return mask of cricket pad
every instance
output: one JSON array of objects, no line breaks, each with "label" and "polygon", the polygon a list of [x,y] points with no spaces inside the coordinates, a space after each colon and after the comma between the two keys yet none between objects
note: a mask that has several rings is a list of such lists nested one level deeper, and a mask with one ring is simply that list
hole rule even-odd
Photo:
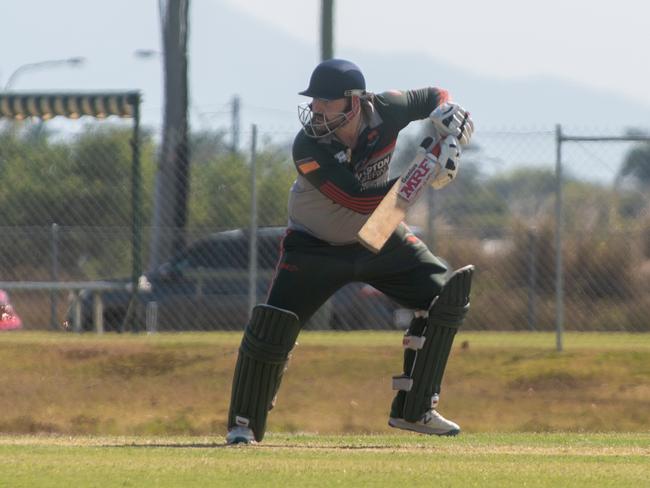
[{"label": "cricket pad", "polygon": [[272,406],[288,361],[289,355],[295,344],[300,328],[298,316],[292,312],[265,305],[257,305],[253,310],[239,349],[239,354],[234,374],[228,423],[229,429],[237,425],[252,428],[256,441],[261,441],[265,433],[267,414]]},{"label": "cricket pad", "polygon": [[425,412],[432,408],[432,397],[440,392],[440,387],[455,335],[459,327],[463,322],[470,305],[470,295],[471,283],[474,267],[470,265],[456,271],[447,282],[430,309],[426,328],[423,335],[424,343],[416,353],[409,376],[408,389],[404,397],[403,417],[406,421],[415,422],[419,420]]}]

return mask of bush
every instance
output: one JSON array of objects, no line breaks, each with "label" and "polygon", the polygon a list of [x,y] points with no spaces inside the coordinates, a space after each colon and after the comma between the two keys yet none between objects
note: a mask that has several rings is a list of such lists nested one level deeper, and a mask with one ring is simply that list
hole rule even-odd
[{"label": "bush", "polygon": [[641,237],[641,248],[642,254],[645,259],[650,259],[650,218],[645,220],[646,221],[642,224]]},{"label": "bush", "polygon": [[615,239],[613,235],[609,235],[607,239],[598,239],[591,235],[587,237],[582,237],[566,243],[566,294],[582,296],[589,298],[605,298],[610,297],[625,298],[630,296],[633,289],[633,277],[632,273],[633,259],[632,245],[622,237]]},{"label": "bush", "polygon": [[555,233],[552,223],[547,222],[531,229],[522,222],[518,221],[513,224],[512,237],[513,246],[510,253],[502,257],[502,271],[504,278],[510,286],[532,287],[536,293],[546,295],[554,293],[555,287]]}]

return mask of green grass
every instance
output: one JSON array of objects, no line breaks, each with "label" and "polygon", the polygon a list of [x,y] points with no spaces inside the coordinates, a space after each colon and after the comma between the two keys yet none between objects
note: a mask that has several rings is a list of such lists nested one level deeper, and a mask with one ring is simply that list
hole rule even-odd
[{"label": "green grass", "polygon": [[[224,435],[233,369],[241,333],[200,333],[143,335],[20,333],[0,334],[0,433],[15,434],[45,433],[75,435]],[[567,334],[564,353],[556,353],[553,333],[490,333],[459,333],[452,353],[443,386],[441,412],[461,424],[465,432],[649,432],[647,409],[650,402],[650,334]],[[269,417],[269,431],[293,433],[304,431],[331,434],[389,433],[386,421],[392,394],[389,379],[402,368],[401,333],[393,332],[326,333],[304,332],[300,337],[280,392],[278,404]]]},{"label": "green grass", "polygon": [[[148,344],[173,346],[182,345],[186,346],[201,345],[226,346],[237,347],[241,339],[241,332],[196,332],[148,334],[111,334],[97,335],[93,333],[80,334],[23,331],[0,334],[0,344],[46,344],[50,345],[89,344]],[[569,351],[578,349],[619,350],[650,350],[650,334],[638,333],[596,332],[566,332],[564,336],[564,348]],[[548,350],[555,350],[556,338],[554,333],[542,332],[470,332],[460,331],[455,342],[468,341],[482,347],[515,348],[542,348]],[[299,343],[307,345],[342,346],[395,346],[395,337],[401,337],[401,331],[320,332],[312,331],[303,331],[299,338]]]},{"label": "green grass", "polygon": [[250,487],[365,486],[516,487],[650,487],[650,434],[470,434],[452,438],[432,438],[416,435],[400,435],[324,436],[299,434],[295,435],[269,435],[262,445],[241,447],[224,447],[219,439],[204,437],[155,438],[151,437],[62,437],[36,436],[0,437],[0,486],[23,487],[163,487],[246,486]]},{"label": "green grass", "polygon": [[0,488],[37,487],[350,486],[521,487],[650,487],[650,422],[650,335],[567,333],[564,352],[556,353],[553,333],[459,333],[443,385],[442,412],[460,423],[464,432],[457,438],[430,438],[415,434],[399,434],[385,425],[391,397],[390,376],[400,371],[402,350],[400,332],[302,333],[286,375],[277,406],[270,414],[268,435],[260,446],[224,447],[223,438],[230,386],[240,333],[199,333],[144,335],[85,335],[19,332],[0,335]]}]

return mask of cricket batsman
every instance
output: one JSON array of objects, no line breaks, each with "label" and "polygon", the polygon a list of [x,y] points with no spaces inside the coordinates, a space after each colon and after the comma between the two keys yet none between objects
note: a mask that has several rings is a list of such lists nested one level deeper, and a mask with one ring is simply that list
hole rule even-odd
[{"label": "cricket batsman", "polygon": [[453,273],[401,222],[378,253],[374,253],[359,243],[357,233],[399,178],[388,180],[389,166],[399,132],[413,121],[430,118],[440,138],[434,155],[427,154],[432,177],[424,182],[440,189],[453,181],[458,171],[462,146],[469,143],[474,127],[468,112],[450,100],[447,91],[436,88],[368,93],[363,73],[355,63],[341,59],[330,59],[319,64],[312,73],[308,88],[300,93],[312,100],[299,106],[298,115],[303,128],[295,138],[292,152],[298,175],[289,193],[289,226],[281,244],[281,254],[266,302],[255,306],[244,332],[234,373],[226,441],[230,444],[260,442],[264,437],[268,412],[273,406],[288,360],[302,326],[335,291],[348,283],[357,281],[370,284],[404,307],[414,310],[414,317],[403,338],[404,357],[402,374],[393,377],[394,396],[388,422],[391,427],[433,435],[458,435],[460,427],[437,412],[443,375],[455,334],[468,310],[473,266],[466,266]]}]

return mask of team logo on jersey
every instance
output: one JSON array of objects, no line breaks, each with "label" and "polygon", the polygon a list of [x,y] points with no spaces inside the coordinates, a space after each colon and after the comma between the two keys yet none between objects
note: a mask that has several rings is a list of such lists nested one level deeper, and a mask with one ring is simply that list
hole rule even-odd
[{"label": "team logo on jersey", "polygon": [[320,168],[320,165],[313,159],[308,157],[300,160],[296,162],[298,169],[301,174],[305,175]]},{"label": "team logo on jersey", "polygon": [[358,171],[355,174],[357,178],[363,185],[367,185],[380,178],[388,171],[389,165],[391,159],[392,153],[391,153],[378,160]]},{"label": "team logo on jersey", "polygon": [[334,158],[340,163],[345,163],[349,161],[346,151],[342,150],[335,154],[334,153]]}]

